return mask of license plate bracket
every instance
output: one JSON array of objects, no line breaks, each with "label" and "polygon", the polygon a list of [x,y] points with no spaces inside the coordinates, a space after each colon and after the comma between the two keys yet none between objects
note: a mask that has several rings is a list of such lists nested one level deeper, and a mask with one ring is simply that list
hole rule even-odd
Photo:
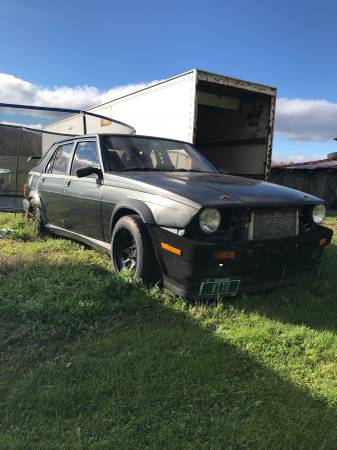
[{"label": "license plate bracket", "polygon": [[237,294],[240,286],[240,279],[234,278],[209,278],[202,280],[199,292],[199,296],[204,297],[217,297],[228,296],[232,297]]}]

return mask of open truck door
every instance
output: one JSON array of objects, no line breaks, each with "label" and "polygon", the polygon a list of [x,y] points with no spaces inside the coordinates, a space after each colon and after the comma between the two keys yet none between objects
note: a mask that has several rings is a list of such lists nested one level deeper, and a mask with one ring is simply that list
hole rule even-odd
[{"label": "open truck door", "polygon": [[17,105],[0,103],[0,111],[10,111],[5,117],[10,119],[10,115],[15,115],[16,121],[20,115],[26,120],[28,115],[34,119],[41,114],[55,120],[56,114],[70,115],[74,126],[67,132],[61,133],[44,131],[41,128],[0,122],[0,212],[23,212],[24,187],[30,170],[37,165],[38,161],[53,144],[65,138],[81,134],[95,133],[99,131],[101,122],[104,120],[115,133],[135,134],[135,130],[132,126],[101,115],[83,112],[79,110],[41,107],[26,105]]}]

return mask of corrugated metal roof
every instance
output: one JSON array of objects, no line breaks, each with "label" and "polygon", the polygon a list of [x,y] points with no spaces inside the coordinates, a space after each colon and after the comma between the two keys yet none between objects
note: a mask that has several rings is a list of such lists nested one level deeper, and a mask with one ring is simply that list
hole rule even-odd
[{"label": "corrugated metal roof", "polygon": [[309,170],[322,169],[328,169],[337,170],[337,160],[335,159],[321,159],[323,160],[312,161],[300,163],[287,164],[283,165],[276,165],[271,168],[276,169],[301,169],[301,170],[305,169]]}]

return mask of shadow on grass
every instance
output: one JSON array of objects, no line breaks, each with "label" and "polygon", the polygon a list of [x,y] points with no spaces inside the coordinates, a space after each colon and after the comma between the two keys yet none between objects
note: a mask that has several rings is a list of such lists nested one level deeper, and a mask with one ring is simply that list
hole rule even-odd
[{"label": "shadow on grass", "polygon": [[191,320],[184,303],[165,294],[147,292],[124,279],[113,276],[110,271],[94,264],[67,262],[55,263],[41,262],[3,269],[0,287],[0,312],[7,325],[26,327],[30,331],[1,352],[0,415],[0,448],[49,449],[87,448],[94,449],[194,449],[300,449],[335,448],[337,433],[337,415],[335,410],[236,349],[204,327],[201,320]]},{"label": "shadow on grass", "polygon": [[232,301],[240,309],[244,308],[247,312],[257,312],[264,315],[269,318],[282,321],[286,323],[302,325],[303,324],[316,329],[325,329],[333,331],[337,331],[337,245],[331,245],[325,249],[318,266],[313,277],[305,281],[299,280],[298,284],[287,288],[274,290],[264,295],[244,297]]}]

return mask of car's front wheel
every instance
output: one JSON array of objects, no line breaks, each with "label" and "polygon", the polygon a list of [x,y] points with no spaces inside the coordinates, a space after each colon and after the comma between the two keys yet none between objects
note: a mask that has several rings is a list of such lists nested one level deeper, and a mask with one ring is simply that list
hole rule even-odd
[{"label": "car's front wheel", "polygon": [[130,270],[135,279],[140,279],[147,283],[158,281],[159,277],[159,268],[155,257],[151,240],[146,228],[140,217],[133,215],[128,215],[119,219],[114,228],[112,236],[111,251],[112,266],[115,271],[120,272],[124,270]]}]

